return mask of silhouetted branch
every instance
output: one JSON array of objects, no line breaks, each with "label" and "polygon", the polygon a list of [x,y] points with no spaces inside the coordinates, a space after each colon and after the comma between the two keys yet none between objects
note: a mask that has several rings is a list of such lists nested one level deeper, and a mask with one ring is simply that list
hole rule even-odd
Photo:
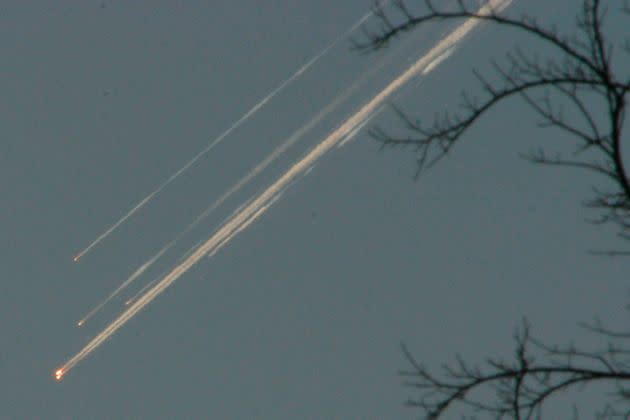
[{"label": "silhouetted branch", "polygon": [[[520,99],[530,107],[539,118],[539,126],[556,128],[576,141],[574,152],[568,156],[557,154],[551,158],[541,149],[522,155],[533,163],[582,169],[601,175],[607,183],[605,189],[593,189],[593,195],[586,205],[597,210],[600,217],[593,223],[615,223],[621,237],[630,240],[630,183],[621,153],[626,109],[630,90],[630,74],[616,74],[613,64],[615,48],[603,31],[607,11],[601,0],[584,0],[575,21],[575,34],[561,35],[554,26],[545,27],[529,16],[513,18],[496,11],[480,13],[458,0],[450,10],[431,0],[423,0],[424,12],[414,13],[404,0],[395,0],[391,11],[380,4],[374,7],[381,26],[377,31],[365,30],[366,42],[355,42],[355,48],[364,52],[382,48],[398,35],[431,22],[478,19],[500,28],[521,32],[533,38],[529,52],[516,47],[499,62],[491,62],[498,81],[491,81],[478,72],[474,72],[482,92],[481,99],[466,93],[461,96],[460,112],[438,114],[429,125],[393,106],[395,112],[404,124],[408,134],[396,138],[377,126],[370,130],[371,135],[385,147],[412,147],[416,152],[419,174],[448,154],[468,130],[483,117],[509,99]],[[599,414],[599,418],[630,418],[630,332],[610,330],[597,321],[580,325],[588,332],[606,340],[606,347],[593,350],[579,349],[573,345],[563,347],[549,345],[530,336],[530,325],[526,322],[514,333],[515,349],[512,360],[490,359],[479,365],[471,365],[458,356],[452,364],[443,366],[441,371],[436,373],[424,367],[402,343],[402,351],[410,369],[399,372],[407,386],[414,388],[418,397],[408,401],[408,405],[422,408],[429,418],[437,418],[456,405],[497,418],[527,419],[540,417],[543,405],[561,393],[603,382],[612,385],[614,396]],[[608,2],[625,16],[630,16],[630,0]],[[542,59],[537,53],[536,43],[550,47],[553,52]],[[591,251],[590,253],[609,256],[630,255],[627,251],[607,251]],[[619,50],[630,55],[630,37],[625,37]]]},{"label": "silhouetted branch", "polygon": [[[368,33],[366,42],[356,44],[356,48],[365,51],[381,48],[398,35],[429,22],[468,19],[478,19],[505,28],[523,32],[537,41],[555,47],[556,54],[543,59],[536,54],[530,54],[517,47],[505,56],[503,64],[492,62],[495,73],[499,76],[499,82],[490,82],[478,72],[474,73],[486,98],[478,99],[463,92],[459,113],[442,112],[428,125],[408,116],[400,109],[394,108],[410,134],[396,137],[377,127],[371,129],[370,134],[385,147],[413,147],[417,156],[417,175],[443,158],[473,125],[492,110],[509,99],[520,98],[541,118],[539,126],[560,129],[578,141],[572,158],[545,159],[540,156],[529,157],[532,162],[591,170],[606,177],[611,182],[609,191],[597,195],[587,203],[590,207],[602,210],[604,214],[599,220],[618,224],[622,238],[630,235],[630,183],[621,151],[626,106],[630,89],[630,78],[625,74],[625,80],[616,75],[611,64],[614,46],[602,33],[606,12],[600,0],[584,0],[579,14],[576,19],[576,35],[560,35],[554,27],[545,28],[529,15],[516,19],[494,12],[482,14],[467,7],[463,1],[457,1],[455,7],[447,10],[430,0],[424,0],[425,13],[414,15],[402,0],[397,0],[393,7],[403,19],[401,23],[394,23],[395,19],[380,5],[375,6],[376,14],[381,22],[380,31]],[[600,155],[597,159],[582,160],[579,156],[586,151],[592,151]],[[623,13],[630,14],[627,1],[621,7]],[[560,103],[570,107],[566,118]]]},{"label": "silhouetted branch", "polygon": [[[433,373],[416,360],[407,347],[402,343],[402,351],[411,369],[401,371],[400,375],[408,379],[404,384],[417,390],[419,397],[408,401],[409,406],[422,408],[429,419],[438,418],[451,408],[457,405],[471,409],[475,412],[489,414],[497,418],[531,419],[540,416],[544,404],[561,393],[600,382],[609,382],[615,385],[617,400],[606,406],[600,414],[604,418],[615,418],[614,414],[625,406],[623,413],[630,413],[630,401],[628,397],[630,382],[628,367],[630,360],[630,349],[610,344],[602,350],[582,351],[571,345],[566,347],[550,346],[531,336],[529,324],[525,319],[521,327],[514,333],[515,349],[513,360],[488,359],[482,366],[470,365],[458,356],[452,365],[444,365],[441,373]],[[630,338],[627,334],[619,335],[602,327],[586,327],[613,340]],[[488,401],[482,390],[491,391],[495,396],[494,400]],[[618,360],[620,355],[626,358],[622,361]]]}]

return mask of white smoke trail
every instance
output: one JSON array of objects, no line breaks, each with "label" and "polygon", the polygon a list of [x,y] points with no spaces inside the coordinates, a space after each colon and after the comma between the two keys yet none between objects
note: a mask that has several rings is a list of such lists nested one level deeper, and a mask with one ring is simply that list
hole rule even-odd
[{"label": "white smoke trail", "polygon": [[317,165],[315,164],[313,164],[313,165],[306,169],[306,172],[305,170],[304,175],[305,177],[311,173]]},{"label": "white smoke trail", "polygon": [[271,206],[282,193],[279,193],[274,200],[264,205],[260,208],[248,219],[238,226],[238,228],[231,232],[228,236],[224,237],[221,241],[208,251],[207,257],[212,257],[228,242],[235,236],[239,233],[245,229],[250,225]]},{"label": "white smoke trail", "polygon": [[[234,230],[228,235],[222,238],[220,242],[216,243],[213,248],[208,251],[207,256],[209,258],[213,257],[220,248],[240,232],[244,230],[256,220],[260,216],[273,206],[273,204],[279,200],[284,194],[298,179],[293,179],[290,183],[285,186],[273,196],[270,200],[254,213],[251,217],[244,221]],[[302,176],[306,176],[314,166],[314,165],[303,171]]]},{"label": "white smoke trail", "polygon": [[[60,379],[71,369],[113,335],[116,331],[178,279],[207,254],[226,244],[225,238],[231,237],[242,225],[250,223],[262,215],[272,199],[298,176],[310,167],[327,152],[337,145],[340,141],[377,109],[391,95],[420,73],[432,61],[446,50],[461,41],[479,23],[478,19],[470,18],[452,32],[376,95],[357,112],[345,121],[277,180],[215,233],[186,259],[144,294],[82,349],[55,372],[56,379]],[[512,0],[490,0],[487,4],[479,9],[477,13],[485,14],[498,8],[503,8],[510,4]]]},{"label": "white smoke trail", "polygon": [[455,52],[456,48],[452,47],[441,54],[437,57],[430,63],[428,64],[422,72],[422,75],[425,75],[432,71],[440,64],[448,58]]},{"label": "white smoke trail", "polygon": [[337,148],[341,148],[355,137],[361,130],[367,124],[383,110],[382,106],[377,109],[363,121],[355,127],[347,134],[343,140],[338,143]]},{"label": "white smoke trail", "polygon": [[227,129],[161,184],[153,191],[132,208],[116,222],[108,228],[85,248],[74,256],[73,260],[77,262],[94,247],[107,237],[122,224],[145,205],[156,195],[188,169],[207,153],[221,142],[236,129],[244,123],[274,97],[283,90],[318,61],[340,42],[353,32],[371,16],[371,11],[364,15],[348,29],[323,49],[267,95]]},{"label": "white smoke trail", "polygon": [[[100,302],[81,319],[77,323],[78,326],[83,326],[86,322],[134,281],[149,268],[166,252],[171,248],[185,235],[193,229],[205,218],[211,213],[222,205],[223,203],[277,159],[277,158],[328,115],[342,102],[358,89],[373,72],[377,70],[381,66],[378,66],[355,82],[351,87],[347,89],[339,95],[328,105],[317,114],[309,121],[293,133],[278,146],[275,150],[235,184],[218,199],[214,202],[181,232],[144,263],[126,280],[121,285],[102,301]],[[240,207],[234,211],[239,212]]]},{"label": "white smoke trail", "polygon": [[255,177],[263,171],[281,155],[298,141],[309,131],[318,124],[336,108],[340,103],[344,101],[362,85],[369,76],[371,74],[381,66],[373,69],[354,83],[350,87],[340,94],[329,104],[305,124],[294,132],[287,138],[268,156],[253,168],[242,178],[198,216],[196,220],[187,227],[185,231],[186,232],[193,228],[202,220],[215,210],[234,194]]},{"label": "white smoke trail", "polygon": [[77,326],[81,327],[93,316],[104,307],[107,303],[113,299],[125,288],[145,272],[166,250],[165,248],[164,250],[158,253],[142,265],[127,278],[124,282],[102,301],[99,303],[92,309],[82,318],[77,322]]},{"label": "white smoke trail", "polygon": [[125,302],[125,306],[129,306],[132,303],[150,287],[157,282],[157,278],[153,280],[152,280],[144,286],[130,298],[126,301]]},{"label": "white smoke trail", "polygon": [[[157,282],[159,278],[161,278],[167,273],[164,271],[154,279],[145,285],[130,298],[125,302],[126,307],[127,306],[137,299],[136,298],[146,291],[149,287]],[[177,264],[180,263],[191,255],[195,248],[197,248],[205,240],[200,240],[187,251],[177,260]]]}]

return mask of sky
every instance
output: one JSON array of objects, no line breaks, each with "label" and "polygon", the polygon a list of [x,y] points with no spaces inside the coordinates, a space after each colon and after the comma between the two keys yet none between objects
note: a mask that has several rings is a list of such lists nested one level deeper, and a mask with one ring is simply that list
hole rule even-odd
[{"label": "sky", "polygon": [[[517,156],[537,146],[565,147],[571,139],[536,127],[536,118],[518,102],[510,102],[478,123],[446,159],[415,181],[415,159],[410,149],[382,149],[363,130],[350,142],[325,154],[308,174],[296,180],[269,210],[212,256],[198,263],[57,383],[52,373],[112,321],[135,292],[172,266],[193,245],[208,238],[235,209],[265,188],[454,28],[450,25],[432,25],[401,37],[384,50],[364,55],[352,50],[346,37],[76,263],[73,257],[274,89],[360,19],[372,4],[363,0],[305,1],[136,1],[5,1],[0,14],[0,47],[6,60],[0,71],[0,214],[2,279],[0,289],[0,418],[415,418],[419,413],[403,405],[414,392],[402,386],[397,371],[407,367],[399,346],[404,341],[417,358],[436,368],[460,354],[469,360],[511,355],[513,330],[526,315],[537,336],[551,342],[595,344],[576,324],[598,317],[616,327],[627,321],[627,259],[592,256],[589,249],[621,247],[613,229],[584,222],[595,214],[581,206],[599,180],[584,172],[533,166]],[[451,56],[426,76],[414,78],[390,100],[424,119],[457,105],[459,91],[476,87],[471,69],[489,70],[488,62],[517,45],[544,50],[526,38],[483,26],[467,37]],[[188,233],[121,295],[79,329],[75,323],[290,136],[354,84],[355,88],[289,149]],[[571,25],[577,1],[514,0],[507,14],[531,13],[565,28]],[[368,123],[395,131],[401,125],[387,105]],[[583,406],[598,404],[597,392],[579,392]],[[611,25],[612,36],[623,33],[620,25]]]}]

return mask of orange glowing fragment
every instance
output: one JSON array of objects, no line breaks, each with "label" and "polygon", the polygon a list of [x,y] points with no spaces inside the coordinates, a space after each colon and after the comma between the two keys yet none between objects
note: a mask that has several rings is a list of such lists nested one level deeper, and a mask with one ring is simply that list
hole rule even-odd
[{"label": "orange glowing fragment", "polygon": [[54,375],[56,380],[59,381],[61,380],[64,374],[65,373],[63,369],[59,369],[55,371]]}]

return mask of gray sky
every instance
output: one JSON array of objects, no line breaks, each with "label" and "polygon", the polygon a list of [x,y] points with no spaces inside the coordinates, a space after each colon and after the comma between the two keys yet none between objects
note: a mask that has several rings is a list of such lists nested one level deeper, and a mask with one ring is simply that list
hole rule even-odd
[{"label": "gray sky", "polygon": [[[438,40],[448,27],[436,26],[400,39],[385,51],[364,56],[348,50],[348,42],[339,45],[77,264],[71,257],[366,12],[370,3],[363,0],[309,1],[160,1],[106,1],[4,2],[0,14],[0,48],[5,58],[0,73],[0,215],[2,280],[0,286],[0,418],[408,418],[419,414],[402,406],[412,390],[402,388],[396,370],[406,367],[398,345],[402,339],[426,365],[438,365],[459,353],[473,361],[491,355],[511,355],[513,328],[528,315],[538,336],[553,342],[592,343],[575,324],[597,316],[619,326],[626,318],[628,260],[592,257],[588,249],[618,247],[613,230],[584,223],[591,214],[579,204],[589,196],[592,176],[578,172],[531,166],[516,155],[538,145],[562,146],[564,137],[535,129],[535,118],[516,102],[480,121],[448,158],[415,183],[413,154],[403,150],[382,151],[363,133],[351,143],[326,155],[310,174],[293,186],[271,210],[213,257],[198,264],[58,384],[50,374],[115,317],[126,298],[175,262],[193,243],[208,237],[226,215],[268,184]],[[483,27],[462,43],[457,52],[428,77],[413,81],[395,102],[430,119],[436,111],[456,106],[460,89],[475,86],[470,69],[488,69],[486,62],[524,39]],[[124,295],[79,330],[74,323],[287,137],[369,69],[376,69],[363,86],[285,155],[182,240]],[[510,14],[526,10],[566,27],[571,21],[577,1],[516,0]],[[387,109],[373,122],[394,130],[399,123]]]}]

